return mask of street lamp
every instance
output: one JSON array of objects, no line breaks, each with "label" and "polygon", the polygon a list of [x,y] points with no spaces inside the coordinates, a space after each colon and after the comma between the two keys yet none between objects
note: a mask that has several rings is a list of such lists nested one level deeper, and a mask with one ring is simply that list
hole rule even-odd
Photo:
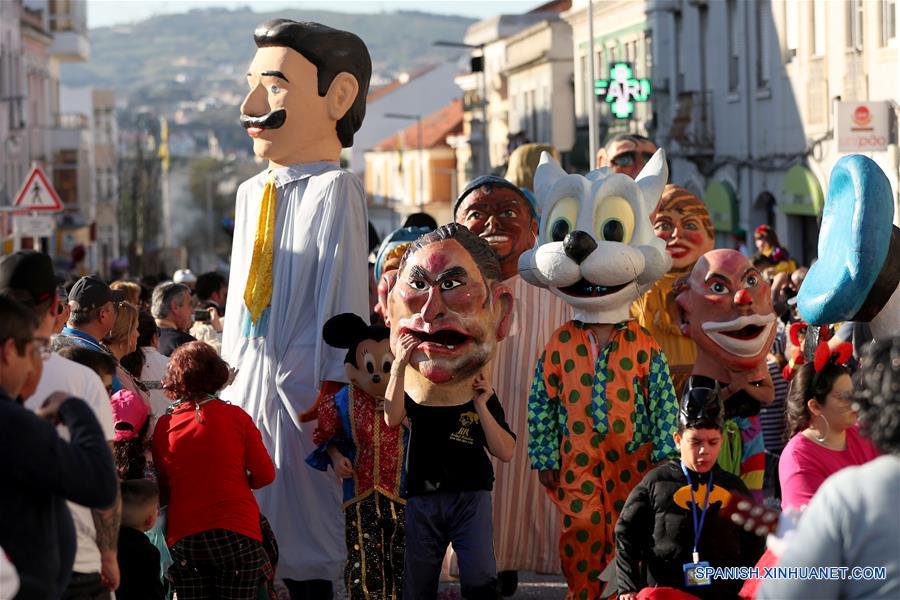
[{"label": "street lamp", "polygon": [[383,117],[388,118],[406,120],[415,120],[417,125],[418,151],[419,192],[418,203],[420,212],[424,212],[424,158],[422,118],[421,115],[414,114],[392,113],[385,113]]},{"label": "street lamp", "polygon": [[[486,109],[487,103],[486,74],[484,60],[484,44],[470,44],[451,41],[440,40],[433,42],[433,46],[464,48],[480,51],[480,56],[473,57],[472,66],[472,71],[482,73],[479,79],[481,100],[480,102],[482,122],[482,147],[481,166],[482,174],[488,174],[490,170],[488,132]],[[474,58],[480,58],[480,62],[476,62]]]}]

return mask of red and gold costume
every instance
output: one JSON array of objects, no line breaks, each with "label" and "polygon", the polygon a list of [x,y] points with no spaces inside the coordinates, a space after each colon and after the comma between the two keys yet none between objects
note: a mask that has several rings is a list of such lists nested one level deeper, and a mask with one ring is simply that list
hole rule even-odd
[{"label": "red and gold costume", "polygon": [[307,459],[307,464],[324,471],[332,463],[326,450],[332,444],[353,463],[353,476],[344,480],[343,487],[348,557],[345,572],[347,588],[351,598],[374,598],[397,599],[401,598],[404,555],[404,501],[401,496],[403,491],[406,438],[406,428],[388,428],[376,399],[362,389],[351,384],[320,405],[318,411],[318,422],[312,439],[318,447]]}]

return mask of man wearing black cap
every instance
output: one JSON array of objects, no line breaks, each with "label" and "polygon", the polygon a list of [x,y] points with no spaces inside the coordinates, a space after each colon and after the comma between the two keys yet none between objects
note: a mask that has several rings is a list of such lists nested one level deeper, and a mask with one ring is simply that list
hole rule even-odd
[{"label": "man wearing black cap", "polygon": [[667,587],[682,590],[700,598],[736,598],[743,580],[714,579],[705,574],[708,567],[753,567],[764,551],[765,539],[736,525],[720,515],[734,493],[749,495],[748,489],[740,478],[720,468],[716,461],[721,450],[724,413],[718,387],[714,389],[696,387],[685,390],[680,406],[677,432],[674,436],[682,458],[661,465],[650,471],[629,495],[615,528],[617,548],[616,563],[619,600],[633,600],[642,589],[648,587]]},{"label": "man wearing black cap", "polygon": [[[96,592],[90,597],[109,597],[109,589],[114,589],[118,582],[116,546],[120,510],[118,502],[105,509],[89,508],[70,502],[69,507],[75,525],[77,546],[73,571],[72,585],[78,585],[82,589],[93,587]],[[61,304],[56,290],[58,282],[49,255],[33,251],[21,251],[0,258],[0,294],[15,299],[32,312],[37,322],[34,337],[47,345],[52,335]],[[99,423],[104,439],[112,446],[115,434],[109,398],[105,385],[93,370],[55,354],[43,352],[43,366],[37,385],[30,397],[25,392],[25,408],[37,412],[54,392],[63,392],[68,396],[79,398],[87,403]],[[108,475],[115,481],[115,471],[111,469]],[[61,430],[62,437],[69,438],[69,432]]]},{"label": "man wearing black cap", "polygon": [[99,341],[109,334],[116,321],[118,303],[124,300],[124,294],[116,290],[111,290],[107,284],[97,279],[87,276],[77,281],[69,293],[69,303],[71,310],[71,314],[68,324],[63,331],[63,335],[69,336],[74,343],[96,350],[104,351],[108,353],[108,349]]},{"label": "man wearing black cap", "polygon": [[[538,218],[534,204],[524,192],[506,179],[489,175],[476,178],[465,189],[454,206],[454,220],[488,242],[500,261],[502,282],[514,291],[514,321],[507,340],[500,344],[491,365],[491,382],[498,396],[504,399],[506,416],[513,431],[527,431],[527,399],[538,358],[553,332],[569,319],[570,310],[567,304],[548,290],[527,284],[518,273],[518,261],[521,254],[533,246],[538,228]],[[527,444],[517,444],[514,459],[508,463],[495,461],[495,500],[493,504],[494,544],[501,594],[511,596],[517,588],[517,571],[560,572],[558,544],[560,532],[556,510],[531,470],[527,454]],[[539,522],[539,527],[522,529],[521,522]]]}]

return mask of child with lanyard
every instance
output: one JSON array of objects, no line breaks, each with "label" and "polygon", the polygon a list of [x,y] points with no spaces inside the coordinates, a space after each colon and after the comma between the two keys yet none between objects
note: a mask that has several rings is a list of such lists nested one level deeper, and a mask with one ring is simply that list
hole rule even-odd
[{"label": "child with lanyard", "polygon": [[[765,540],[718,516],[734,493],[748,495],[748,490],[740,478],[723,470],[716,464],[722,441],[723,411],[718,389],[695,387],[685,392],[680,405],[677,434],[673,435],[682,458],[662,464],[649,472],[630,494],[620,515],[615,531],[617,546],[616,565],[620,600],[633,600],[646,588],[674,588],[698,598],[736,598],[743,582],[738,580],[712,579],[700,567],[753,567],[764,550]],[[652,598],[664,591],[647,589],[639,598]]]}]

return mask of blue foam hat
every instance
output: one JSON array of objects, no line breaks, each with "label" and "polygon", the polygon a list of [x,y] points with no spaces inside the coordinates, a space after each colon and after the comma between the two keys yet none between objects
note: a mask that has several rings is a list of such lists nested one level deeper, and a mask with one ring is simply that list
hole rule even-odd
[{"label": "blue foam hat", "polygon": [[376,282],[380,281],[385,258],[389,252],[401,244],[414,242],[420,237],[433,231],[426,227],[405,227],[394,230],[386,237],[381,244],[376,255],[374,267],[374,276]]},{"label": "blue foam hat", "polygon": [[845,321],[869,321],[881,311],[900,281],[900,230],[893,225],[894,209],[893,195],[887,177],[875,162],[863,155],[849,155],[839,160],[832,171],[823,212],[818,244],[818,260],[811,267],[798,293],[798,310],[807,323],[818,326]]}]

